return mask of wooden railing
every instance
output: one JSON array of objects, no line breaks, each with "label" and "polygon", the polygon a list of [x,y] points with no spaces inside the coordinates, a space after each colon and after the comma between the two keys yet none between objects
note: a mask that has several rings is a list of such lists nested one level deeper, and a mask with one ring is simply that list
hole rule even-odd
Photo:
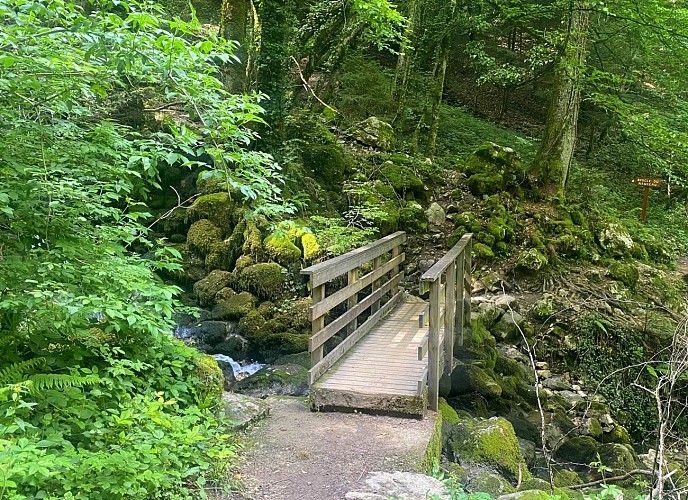
[{"label": "wooden railing", "polygon": [[[316,381],[359,340],[372,329],[375,324],[391,310],[401,297],[399,283],[404,278],[399,266],[405,260],[405,254],[401,252],[401,247],[406,241],[406,232],[397,232],[375,242],[319,264],[304,269],[300,272],[310,277],[312,304],[310,308],[310,317],[312,324],[312,335],[309,341],[309,350],[311,354],[312,367],[309,372],[309,383],[312,384]],[[324,356],[325,343],[344,329],[349,336]],[[346,285],[326,296],[326,286],[346,273],[347,277]],[[326,317],[328,313],[346,301],[346,311],[326,324]],[[365,298],[359,300],[359,293],[369,290]],[[359,326],[359,319],[368,313],[370,314]],[[382,302],[386,295],[391,297],[383,304]],[[363,270],[366,274],[360,275]]]},{"label": "wooden railing", "polygon": [[[422,284],[429,286],[430,294],[427,312],[429,329],[418,348],[418,359],[422,362],[427,352],[428,366],[418,383],[419,392],[423,390],[427,381],[429,408],[434,411],[438,409],[439,383],[442,373],[449,375],[453,369],[453,352],[455,335],[459,340],[459,345],[463,344],[463,328],[466,324],[470,325],[471,262],[472,234],[466,234],[456,245],[427,271],[421,277]],[[423,326],[425,314],[419,317],[419,326]],[[442,320],[444,328],[442,332]]]}]

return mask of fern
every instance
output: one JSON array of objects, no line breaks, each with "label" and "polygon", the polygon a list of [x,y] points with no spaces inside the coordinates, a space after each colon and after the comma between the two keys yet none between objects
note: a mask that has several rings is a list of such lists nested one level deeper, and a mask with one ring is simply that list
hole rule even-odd
[{"label": "fern", "polygon": [[27,373],[45,364],[45,358],[40,357],[11,364],[7,367],[0,370],[0,386],[15,385],[23,381]]},{"label": "fern", "polygon": [[37,374],[32,376],[26,381],[29,388],[30,392],[40,392],[46,390],[57,389],[61,390],[72,387],[80,387],[96,385],[102,381],[97,375],[88,375],[84,376],[61,374]]}]

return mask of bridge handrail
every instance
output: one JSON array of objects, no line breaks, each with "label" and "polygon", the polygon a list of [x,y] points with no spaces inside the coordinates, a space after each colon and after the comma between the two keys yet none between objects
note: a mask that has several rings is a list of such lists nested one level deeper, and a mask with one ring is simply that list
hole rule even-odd
[{"label": "bridge handrail", "polygon": [[[400,252],[400,248],[406,241],[406,232],[399,231],[370,244],[316,265],[303,269],[301,273],[310,277],[312,304],[309,311],[312,324],[312,335],[309,341],[312,367],[309,373],[309,383],[313,384],[324,373],[379,321],[400,299],[399,283],[403,278],[403,273],[398,270],[406,255]],[[324,343],[345,328],[349,336],[325,356],[324,351]],[[326,297],[326,284],[347,273],[347,285]],[[325,320],[327,313],[345,301],[348,310],[326,325]],[[360,277],[361,268],[372,261],[372,270]],[[357,324],[360,315],[370,309],[370,315],[361,325]],[[371,291],[366,297],[359,301],[359,292],[369,286]],[[381,307],[381,301],[387,293],[392,297]],[[384,262],[382,257],[390,253],[389,259]]]},{"label": "bridge handrail", "polygon": [[[439,396],[439,381],[441,376],[440,361],[444,357],[443,370],[444,374],[451,374],[453,367],[453,352],[455,335],[458,335],[459,345],[463,342],[463,324],[470,324],[471,264],[472,234],[463,235],[460,241],[426,272],[421,276],[421,282],[428,285],[430,289],[430,297],[428,309],[429,325],[427,340],[424,338],[419,347],[419,360],[427,348],[428,370],[418,382],[419,390],[423,386],[427,378],[429,408],[437,411]],[[443,318],[444,334],[441,335],[441,324]]]}]

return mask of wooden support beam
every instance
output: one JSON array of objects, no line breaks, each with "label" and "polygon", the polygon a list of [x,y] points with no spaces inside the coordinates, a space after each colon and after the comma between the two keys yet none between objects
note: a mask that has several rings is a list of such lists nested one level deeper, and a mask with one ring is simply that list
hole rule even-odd
[{"label": "wooden support beam", "polygon": [[451,374],[453,367],[453,354],[455,321],[456,291],[456,263],[454,262],[448,266],[446,273],[445,293],[444,334],[444,352],[445,356],[444,363],[444,374]]},{"label": "wooden support beam", "polygon": [[[348,271],[348,286],[352,286],[358,281],[359,273],[359,268],[357,268],[352,270]],[[355,307],[358,302],[358,294],[356,293],[347,299],[347,310],[350,311]],[[347,334],[350,334],[357,329],[358,323],[358,316],[356,315],[351,322],[347,325]]]},{"label": "wooden support beam", "polygon": [[472,238],[468,240],[465,250],[465,256],[464,273],[466,277],[465,279],[464,302],[464,324],[470,326],[471,322],[471,299],[472,285],[471,281],[472,258],[472,248],[473,244]]},{"label": "wooden support beam", "polygon": [[430,283],[430,302],[429,325],[428,367],[429,409],[436,412],[438,408],[439,398],[440,358],[439,332],[440,326],[440,289],[441,285],[439,280],[435,280]]},{"label": "wooden support beam", "polygon": [[[323,284],[312,288],[311,296],[313,304],[316,304],[325,298],[325,284]],[[314,348],[316,349],[311,349],[311,365],[314,366],[320,362],[323,358],[324,346],[321,344]],[[324,328],[324,324],[325,318],[322,316],[312,321],[312,333],[315,334]]]},{"label": "wooden support beam", "polygon": [[457,344],[462,347],[464,343],[464,292],[465,288],[464,273],[465,257],[461,256],[456,262],[455,277],[456,281],[455,294],[455,304],[456,308],[455,317],[455,334],[457,337]]},{"label": "wooden support beam", "polygon": [[[373,272],[377,271],[381,267],[382,263],[382,258],[379,256],[373,260]],[[372,293],[379,289],[382,283],[382,279],[377,279],[373,281],[372,288]],[[376,300],[371,307],[371,313],[375,313],[380,307],[380,299]],[[395,275],[398,273],[394,273]]]}]

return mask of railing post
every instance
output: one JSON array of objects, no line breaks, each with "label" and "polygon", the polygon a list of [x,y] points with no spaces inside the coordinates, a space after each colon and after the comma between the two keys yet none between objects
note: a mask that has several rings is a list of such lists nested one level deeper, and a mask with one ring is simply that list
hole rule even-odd
[{"label": "railing post", "polygon": [[[382,257],[376,257],[373,261],[373,269],[374,271],[380,268],[382,264]],[[375,280],[372,284],[372,293],[379,289],[382,282],[382,278]],[[380,301],[378,298],[371,307],[371,314],[373,314],[379,310],[380,306]],[[395,273],[393,276],[397,275]]]},{"label": "railing post", "polygon": [[470,238],[464,251],[465,256],[464,275],[462,278],[464,285],[464,324],[470,327],[471,323],[471,293],[472,289],[471,278],[472,256],[472,238]]},{"label": "railing post", "polygon": [[[348,285],[353,285],[358,280],[359,274],[359,267],[348,272]],[[358,302],[358,294],[355,294],[347,300],[347,310],[351,310]],[[358,318],[355,318],[347,327],[347,334],[353,333],[356,329],[358,325]]]},{"label": "railing post", "polygon": [[[392,259],[395,258],[400,255],[400,248],[397,244],[392,250]],[[396,265],[393,270],[392,275],[392,277],[397,276],[395,275],[399,274],[400,269],[399,265]],[[396,287],[396,290],[392,290],[391,296],[393,296],[399,291],[400,287],[400,285]]]},{"label": "railing post", "polygon": [[464,252],[457,258],[455,268],[455,277],[456,283],[454,300],[456,308],[455,317],[455,333],[458,339],[458,345],[463,347],[464,339],[464,300],[465,280],[464,275],[465,257]]},{"label": "railing post", "polygon": [[[311,296],[313,305],[321,301],[325,298],[325,284],[316,287],[312,287]],[[323,359],[324,347],[325,346],[321,345],[311,352],[311,366],[314,366]],[[325,315],[324,315],[312,320],[312,334],[315,334],[324,328]]]},{"label": "railing post", "polygon": [[431,282],[430,289],[429,323],[428,354],[428,378],[429,400],[429,408],[433,411],[437,411],[438,407],[440,370],[439,369],[440,362],[439,355],[440,346],[439,341],[440,315],[440,280],[439,278]]},{"label": "railing post", "polygon": [[456,269],[456,263],[452,262],[447,268],[445,282],[445,305],[444,328],[445,332],[444,343],[444,356],[445,354],[444,371],[445,374],[451,374],[453,367],[453,352],[455,325]]}]

